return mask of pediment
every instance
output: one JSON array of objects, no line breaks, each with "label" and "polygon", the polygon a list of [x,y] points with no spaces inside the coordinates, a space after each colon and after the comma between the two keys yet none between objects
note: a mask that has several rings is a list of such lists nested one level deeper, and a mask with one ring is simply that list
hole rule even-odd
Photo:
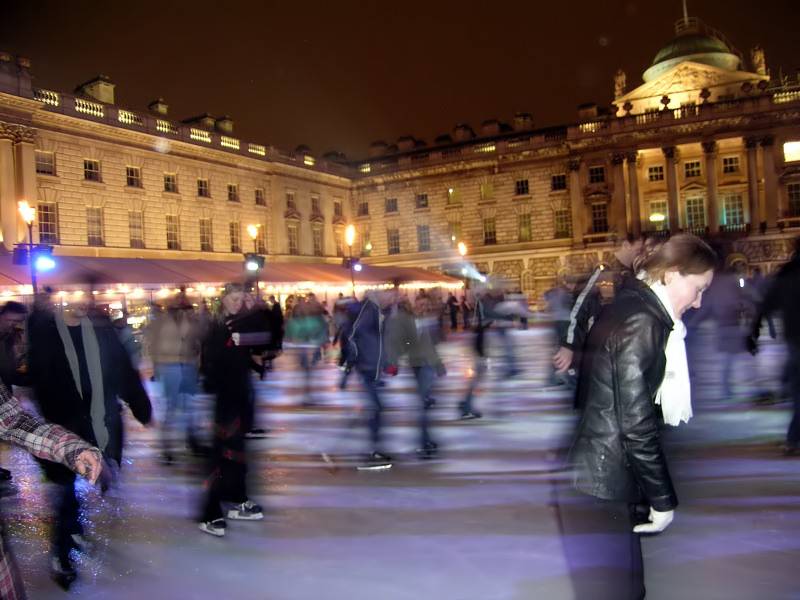
[{"label": "pediment", "polygon": [[654,80],[641,85],[630,92],[616,99],[614,103],[621,107],[625,102],[631,102],[648,98],[667,96],[683,92],[698,92],[704,88],[711,88],[722,85],[739,84],[749,81],[757,83],[760,79],[768,79],[768,77],[749,72],[739,71],[734,72],[708,65],[689,61],[685,61],[677,65]]},{"label": "pediment", "polygon": [[681,192],[704,192],[707,190],[707,186],[695,181],[693,181],[679,188]]}]

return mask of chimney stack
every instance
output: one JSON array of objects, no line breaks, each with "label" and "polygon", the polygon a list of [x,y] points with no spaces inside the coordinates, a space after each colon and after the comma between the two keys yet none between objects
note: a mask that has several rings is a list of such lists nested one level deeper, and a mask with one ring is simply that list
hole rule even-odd
[{"label": "chimney stack", "polygon": [[148,104],[148,108],[151,113],[156,115],[163,116],[167,116],[168,112],[168,106],[165,102],[163,98],[159,98]]},{"label": "chimney stack", "polygon": [[75,93],[112,106],[115,102],[115,84],[106,76],[102,74],[80,85],[76,88]]}]

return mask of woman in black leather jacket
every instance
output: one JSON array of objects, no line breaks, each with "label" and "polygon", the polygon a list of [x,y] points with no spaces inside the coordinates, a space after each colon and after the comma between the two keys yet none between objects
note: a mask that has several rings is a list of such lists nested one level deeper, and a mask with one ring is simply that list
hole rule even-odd
[{"label": "woman in black leather jacket", "polygon": [[[656,248],[651,248],[637,263],[640,278],[620,290],[612,305],[603,311],[588,335],[581,367],[577,401],[583,411],[570,455],[574,487],[579,493],[560,506],[568,557],[578,598],[643,598],[645,593],[639,533],[657,533],[668,526],[678,503],[660,441],[659,428],[662,410],[666,421],[674,425],[691,417],[690,392],[681,317],[688,308],[701,306],[702,294],[711,282],[717,257],[706,243],[690,234],[680,234]],[[578,533],[602,534],[601,548],[587,546],[585,537],[578,547],[571,544]],[[641,502],[650,506],[649,523],[636,525],[633,508]]]}]

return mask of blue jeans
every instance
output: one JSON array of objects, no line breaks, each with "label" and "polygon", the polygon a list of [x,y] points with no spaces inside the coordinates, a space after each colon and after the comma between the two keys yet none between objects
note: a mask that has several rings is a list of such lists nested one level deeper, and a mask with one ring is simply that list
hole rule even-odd
[{"label": "blue jeans", "polygon": [[371,443],[373,451],[380,451],[379,445],[380,441],[380,434],[382,419],[383,406],[378,391],[378,382],[375,377],[375,372],[371,370],[369,371],[360,371],[360,372],[370,406],[367,408],[368,416],[367,420]]},{"label": "blue jeans", "polygon": [[436,375],[434,367],[428,366],[412,367],[416,380],[418,393],[420,401],[420,406],[419,419],[421,448],[424,449],[430,441],[427,400],[431,392]]},{"label": "blue jeans", "polygon": [[171,453],[182,435],[186,436],[187,440],[194,437],[194,410],[193,401],[197,388],[198,371],[196,365],[184,363],[156,363],[155,368],[156,378],[162,382],[166,404],[164,420],[162,427],[162,440],[164,452]]}]

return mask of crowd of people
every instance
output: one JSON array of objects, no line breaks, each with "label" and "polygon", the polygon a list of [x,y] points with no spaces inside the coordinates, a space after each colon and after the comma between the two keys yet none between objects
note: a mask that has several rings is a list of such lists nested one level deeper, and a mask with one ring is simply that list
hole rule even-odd
[{"label": "crowd of people", "polygon": [[[43,471],[58,491],[53,500],[52,575],[66,588],[77,576],[70,553],[87,548],[75,486],[75,472],[108,489],[122,463],[123,431],[120,401],[143,426],[155,426],[154,411],[141,375],[147,363],[164,396],[158,424],[159,455],[165,468],[194,455],[206,466],[195,519],[202,533],[224,537],[227,520],[261,520],[264,512],[247,491],[247,439],[266,435],[256,424],[255,379],[268,377],[276,361],[295,362],[303,376],[303,409],[316,407],[314,369],[334,362],[341,371],[339,388],[347,388],[354,373],[364,397],[362,416],[368,442],[360,469],[389,469],[394,462],[383,435],[385,382],[406,364],[414,378],[418,416],[417,456],[424,461],[440,456],[429,413],[436,404],[435,384],[448,371],[437,346],[459,328],[468,332],[473,364],[455,415],[464,421],[482,418],[475,395],[485,377],[490,354],[499,358],[502,379],[513,379],[522,371],[509,330],[526,326],[531,314],[524,296],[492,281],[474,285],[461,298],[435,290],[380,289],[366,292],[360,299],[342,294],[329,306],[311,293],[288,296],[282,305],[273,295],[263,299],[253,285],[228,283],[217,303],[193,302],[184,290],[162,306],[156,306],[141,339],[135,337],[124,318],[112,320],[87,289],[81,297],[56,311],[46,296],[37,297],[30,308],[12,301],[0,309],[0,437],[24,447],[40,459]],[[560,505],[564,531],[579,531],[588,521],[608,534],[610,552],[622,558],[589,580],[585,598],[638,598],[644,595],[639,534],[662,531],[673,519],[677,501],[658,433],[663,425],[677,426],[691,419],[692,336],[698,324],[710,315],[717,323],[721,348],[730,353],[757,352],[762,320],[776,337],[775,316],[781,317],[789,354],[784,384],[796,407],[783,451],[795,455],[800,445],[800,323],[793,309],[800,289],[800,252],[771,279],[756,272],[748,279],[726,267],[719,253],[695,236],[680,234],[666,241],[629,237],[619,243],[611,263],[602,265],[582,280],[564,280],[545,295],[557,342],[552,359],[552,385],[573,390],[580,421],[568,462],[574,473],[574,498]],[[0,596],[23,597],[11,554],[4,542],[0,556]],[[13,386],[27,387],[42,418],[25,413],[13,396]],[[202,391],[215,398],[208,437],[195,398]],[[730,370],[723,370],[723,393],[731,395]],[[14,475],[0,469],[0,481]]]}]

